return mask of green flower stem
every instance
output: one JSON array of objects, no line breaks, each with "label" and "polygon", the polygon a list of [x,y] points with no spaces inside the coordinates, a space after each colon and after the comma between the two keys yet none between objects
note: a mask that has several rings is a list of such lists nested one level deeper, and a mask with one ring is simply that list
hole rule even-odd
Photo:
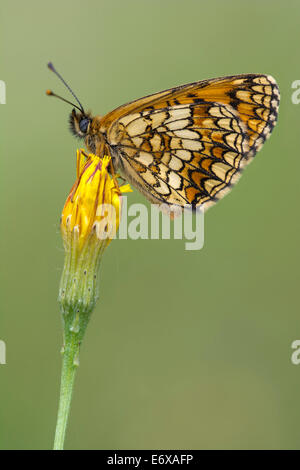
[{"label": "green flower stem", "polygon": [[80,345],[90,318],[91,311],[87,311],[83,308],[77,308],[63,314],[64,330],[64,345],[62,349],[63,361],[62,367],[61,382],[59,406],[55,438],[54,446],[54,450],[61,450],[63,449],[66,430],[70,408],[74,382],[76,373],[79,365],[79,357]]},{"label": "green flower stem", "polygon": [[61,280],[59,294],[59,300],[62,316],[64,331],[64,344],[62,350],[63,359],[59,405],[55,437],[54,446],[54,450],[62,450],[64,446],[64,441],[70,410],[73,388],[75,377],[79,364],[79,357],[80,347],[93,309],[98,298],[98,282],[97,275],[99,268],[101,257],[107,242],[106,240],[100,241],[92,234],[81,249],[78,248],[78,234],[73,231],[65,244],[66,253],[64,267]]},{"label": "green flower stem", "polygon": [[75,359],[79,357],[79,347],[76,333],[70,333],[63,351],[63,361],[61,379],[60,399],[54,445],[54,450],[62,450],[64,445],[65,435],[69,415],[74,382],[76,373],[78,366]]}]

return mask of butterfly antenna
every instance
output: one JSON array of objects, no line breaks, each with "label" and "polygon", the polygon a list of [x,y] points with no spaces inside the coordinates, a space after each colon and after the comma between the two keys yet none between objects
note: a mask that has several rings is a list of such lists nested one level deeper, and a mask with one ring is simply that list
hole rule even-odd
[{"label": "butterfly antenna", "polygon": [[80,108],[75,104],[70,101],[69,101],[53,92],[50,90],[46,90],[46,94],[49,96],[53,96],[58,98],[63,101],[71,105],[77,109],[81,112],[83,112],[85,114],[83,110],[83,109]]},{"label": "butterfly antenna", "polygon": [[[63,78],[57,71],[53,65],[50,61],[47,65],[50,70],[54,72],[66,87],[72,95],[79,105],[80,108],[79,109],[76,105],[75,107],[84,113],[84,109],[82,105],[77,97],[70,87]],[[74,106],[70,101],[68,101],[61,97],[55,94],[49,90],[46,91],[47,95],[51,96],[55,96],[70,104],[71,104]]]}]

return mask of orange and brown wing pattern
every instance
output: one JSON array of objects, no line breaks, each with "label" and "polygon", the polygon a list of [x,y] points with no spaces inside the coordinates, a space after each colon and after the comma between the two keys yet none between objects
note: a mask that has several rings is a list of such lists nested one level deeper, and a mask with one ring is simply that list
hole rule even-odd
[{"label": "orange and brown wing pattern", "polygon": [[122,169],[129,180],[151,200],[173,204],[198,206],[203,203],[206,207],[224,195],[238,177],[241,169],[259,149],[270,134],[276,122],[279,100],[279,92],[274,78],[264,75],[241,75],[210,80],[191,84],[165,91],[128,104],[121,107],[104,117],[101,124],[113,154],[118,156]]},{"label": "orange and brown wing pattern", "polygon": [[152,200],[173,204],[197,206],[215,200],[218,193],[227,188],[243,164],[242,157],[246,162],[246,155],[249,150],[249,140],[243,122],[237,118],[235,111],[231,107],[212,102],[195,105],[180,105],[160,110],[144,111],[142,118],[139,113],[129,115],[119,120],[118,128],[122,135],[118,148],[124,172],[130,181],[138,186],[141,191]]}]

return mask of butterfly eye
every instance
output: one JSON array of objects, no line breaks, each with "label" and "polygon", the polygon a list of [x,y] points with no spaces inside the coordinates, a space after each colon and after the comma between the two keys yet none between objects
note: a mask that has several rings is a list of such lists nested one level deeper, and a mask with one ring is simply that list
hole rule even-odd
[{"label": "butterfly eye", "polygon": [[84,118],[80,120],[79,125],[80,130],[82,133],[86,133],[87,131],[90,120],[88,118]]}]

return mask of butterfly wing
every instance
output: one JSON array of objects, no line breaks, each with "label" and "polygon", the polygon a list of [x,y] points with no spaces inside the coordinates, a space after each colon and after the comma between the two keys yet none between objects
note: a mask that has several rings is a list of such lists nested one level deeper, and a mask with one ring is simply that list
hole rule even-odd
[{"label": "butterfly wing", "polygon": [[241,170],[251,159],[269,136],[276,122],[279,102],[279,91],[274,79],[269,76],[251,74],[220,78],[198,82],[164,91],[124,105],[104,117],[101,124],[101,131],[106,134],[106,138],[113,156],[117,159],[127,179],[152,201],[170,204],[199,206],[207,207],[225,194],[240,175]]}]

